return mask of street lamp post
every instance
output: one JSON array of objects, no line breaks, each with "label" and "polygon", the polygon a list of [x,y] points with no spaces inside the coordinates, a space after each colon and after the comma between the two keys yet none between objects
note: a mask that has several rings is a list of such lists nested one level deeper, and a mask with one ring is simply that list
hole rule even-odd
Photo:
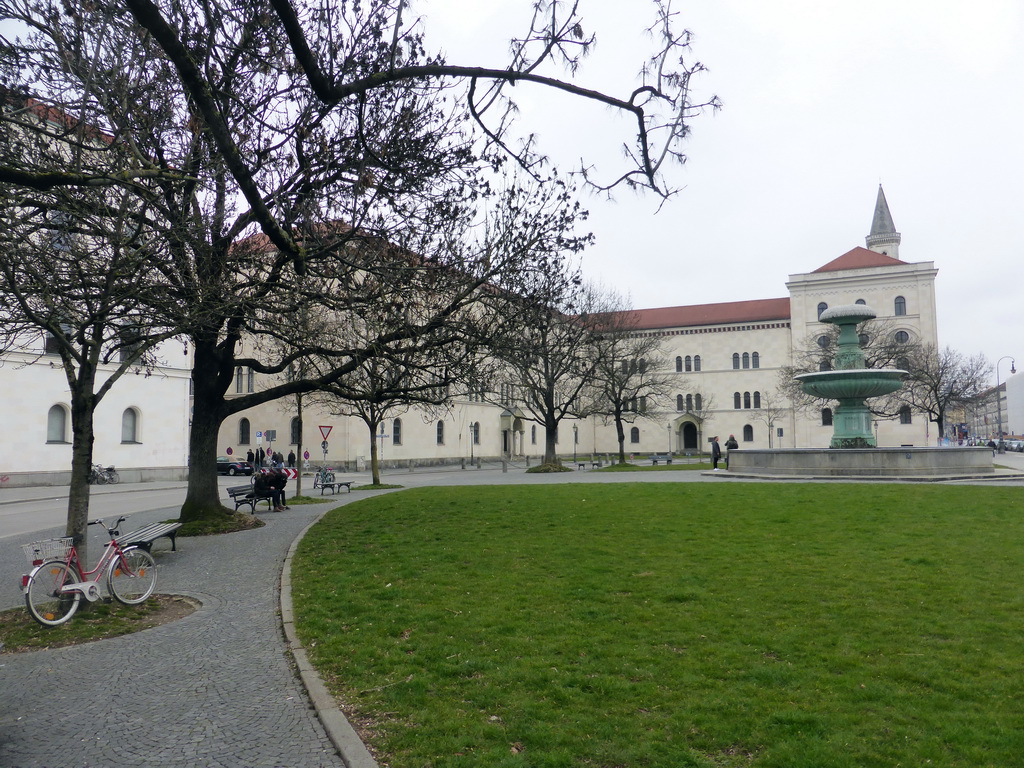
[{"label": "street lamp post", "polygon": [[577,461],[577,455],[578,433],[578,425],[574,423],[573,426],[574,439],[573,448],[573,459],[574,465]]},{"label": "street lamp post", "polygon": [[1016,373],[1015,366],[1015,359],[1011,356],[1004,356],[996,362],[996,373],[997,381],[996,394],[997,416],[998,433],[996,441],[997,447],[997,451],[1002,447],[1003,437],[1002,421],[1001,419],[1002,405],[1001,386],[999,374],[999,366],[1002,361],[1007,359],[1011,359],[1011,367],[1010,371],[1011,375]]}]

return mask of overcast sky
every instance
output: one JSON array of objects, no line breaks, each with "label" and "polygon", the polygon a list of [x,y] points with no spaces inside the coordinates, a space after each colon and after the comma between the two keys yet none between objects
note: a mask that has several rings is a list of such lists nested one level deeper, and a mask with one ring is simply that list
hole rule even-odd
[{"label": "overcast sky", "polygon": [[[984,353],[991,362],[1010,354],[1024,367],[1024,233],[1024,5],[1017,0],[774,0],[675,0],[680,22],[695,34],[692,54],[709,68],[697,84],[697,98],[718,94],[724,108],[693,121],[687,164],[671,174],[682,191],[655,216],[656,201],[621,192],[615,202],[588,199],[596,245],[583,258],[587,277],[628,293],[637,308],[782,297],[789,274],[811,271],[853,248],[865,245],[879,183],[883,185],[901,241],[900,258],[907,262],[933,261],[939,271],[936,284],[940,343],[969,354]],[[428,37],[443,43],[453,63],[498,63],[505,49],[502,39],[521,26],[528,0],[422,0],[413,7],[423,14]],[[598,48],[585,65],[581,82],[625,95],[649,45],[642,32],[650,13],[646,0],[583,0],[586,29],[598,33]],[[629,132],[608,110],[554,103],[527,93],[524,106],[544,145],[561,164],[609,148]],[[1009,376],[1010,360],[1000,366],[1001,381]]]}]

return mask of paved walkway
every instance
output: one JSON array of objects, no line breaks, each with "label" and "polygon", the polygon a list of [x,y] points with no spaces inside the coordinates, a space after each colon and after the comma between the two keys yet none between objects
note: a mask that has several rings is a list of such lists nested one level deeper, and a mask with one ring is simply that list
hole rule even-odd
[{"label": "paved walkway", "polygon": [[[297,669],[282,633],[278,585],[292,543],[333,504],[298,506],[284,513],[261,514],[266,527],[224,536],[182,539],[179,552],[171,552],[163,539],[154,550],[160,569],[159,592],[192,595],[203,603],[202,610],[183,620],[136,634],[70,648],[0,656],[0,766],[7,768],[112,768],[126,765],[192,768],[306,768],[374,766],[314,676],[307,680],[311,695],[296,674],[306,666],[300,651]],[[529,475],[471,470],[466,472],[388,474],[383,480],[407,486],[421,485],[574,482],[714,482],[709,473],[681,473]],[[61,533],[54,531],[0,540],[0,608],[20,603],[13,571],[24,572],[20,543]],[[140,513],[132,518],[132,528],[177,515],[177,507]],[[52,494],[52,490],[22,489],[17,495],[30,499]],[[340,494],[331,501],[341,505],[366,495]],[[1002,463],[1024,469],[1024,455]],[[283,618],[288,626],[290,601],[285,599]],[[342,742],[348,762],[340,756],[334,744]]]},{"label": "paved walkway", "polygon": [[293,540],[326,509],[324,505],[310,505],[261,516],[268,524],[264,528],[223,536],[181,539],[178,553],[157,546],[156,557],[161,570],[158,591],[194,595],[204,608],[186,619],[129,636],[69,648],[0,656],[3,694],[0,698],[0,765],[15,768],[101,768],[126,765],[195,768],[203,766],[231,768],[319,768],[345,765],[322,727],[285,648],[278,612],[278,584],[284,559]]}]

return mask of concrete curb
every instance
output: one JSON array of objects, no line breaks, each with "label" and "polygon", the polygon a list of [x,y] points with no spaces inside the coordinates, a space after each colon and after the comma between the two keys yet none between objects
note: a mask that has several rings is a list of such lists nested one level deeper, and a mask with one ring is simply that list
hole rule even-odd
[{"label": "concrete curb", "polygon": [[330,510],[326,510],[301,531],[289,548],[282,569],[279,592],[282,624],[287,645],[299,672],[300,677],[327,735],[348,768],[380,768],[344,714],[338,707],[308,657],[296,634],[291,589],[291,568],[293,557],[298,545],[309,530]]}]

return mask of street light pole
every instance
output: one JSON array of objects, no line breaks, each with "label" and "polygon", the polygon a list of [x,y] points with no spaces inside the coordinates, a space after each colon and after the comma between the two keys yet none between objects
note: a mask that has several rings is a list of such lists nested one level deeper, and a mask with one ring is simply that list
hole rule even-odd
[{"label": "street light pole", "polygon": [[578,425],[574,423],[573,426],[574,439],[573,448],[573,461],[575,465],[577,458],[578,429]]},{"label": "street light pole", "polygon": [[1002,396],[1000,391],[1001,387],[999,372],[999,366],[1002,361],[1007,359],[1011,359],[1011,367],[1010,371],[1011,375],[1016,373],[1015,366],[1015,359],[1011,356],[1004,356],[996,362],[996,374],[997,380],[996,395],[997,415],[998,433],[996,441],[998,451],[1003,441],[1003,433],[1001,416],[1002,408]]}]

